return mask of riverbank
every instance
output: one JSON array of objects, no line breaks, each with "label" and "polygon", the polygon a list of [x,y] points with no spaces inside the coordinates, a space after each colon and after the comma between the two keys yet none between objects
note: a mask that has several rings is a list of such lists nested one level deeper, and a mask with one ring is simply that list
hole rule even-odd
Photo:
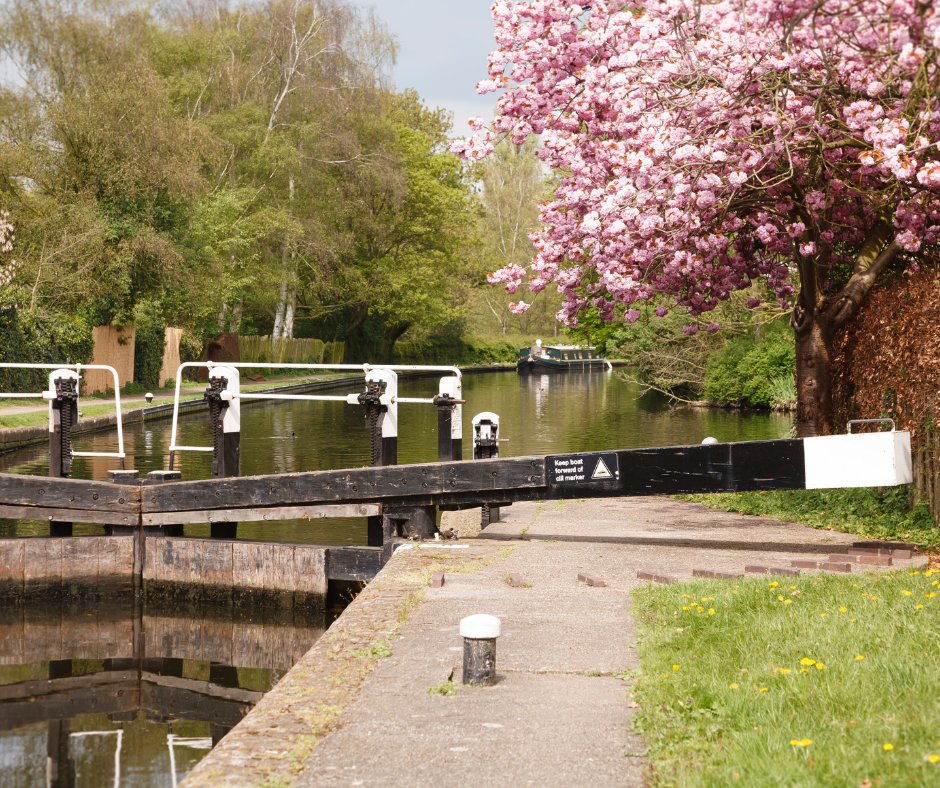
[{"label": "riverbank", "polygon": [[[516,504],[476,540],[399,552],[292,671],[190,775],[187,785],[210,787],[224,778],[231,785],[328,785],[553,784],[642,785],[647,767],[646,746],[630,725],[639,707],[631,695],[638,664],[631,594],[648,576],[687,581],[697,571],[739,574],[749,565],[789,567],[792,560],[822,559],[849,548],[856,536],[721,512],[672,499],[610,499],[606,500]],[[460,684],[462,646],[457,626],[464,615],[488,612],[502,619],[502,634],[497,644],[497,685],[471,689]],[[432,576],[443,573],[443,585],[431,587]]]}]

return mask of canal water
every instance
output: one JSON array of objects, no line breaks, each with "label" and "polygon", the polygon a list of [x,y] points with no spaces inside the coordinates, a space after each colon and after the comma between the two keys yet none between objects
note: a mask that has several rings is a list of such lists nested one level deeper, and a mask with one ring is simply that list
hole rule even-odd
[{"label": "canal water", "polygon": [[45,603],[40,607],[0,607],[0,786],[12,788],[90,786],[165,786],[171,788],[217,743],[311,646],[327,627],[324,611],[251,613],[230,608],[141,605],[128,598],[92,604]]},{"label": "canal water", "polygon": [[[129,603],[73,609],[0,609],[0,786],[173,786],[316,640],[326,623],[262,616],[245,618],[228,611],[137,609]],[[501,416],[501,457],[699,443],[708,435],[725,442],[777,438],[790,432],[790,419],[776,415],[705,409],[673,409],[657,395],[645,395],[619,371],[519,377],[513,371],[464,376],[464,457],[472,456],[471,418],[477,413],[489,410]],[[368,466],[369,436],[361,408],[338,402],[271,402],[242,408],[241,469],[243,475]],[[329,544],[366,544],[366,525],[363,519],[238,524],[238,538]],[[437,448],[437,413],[431,405],[401,404],[399,414],[399,462],[435,461]],[[167,468],[171,421],[153,419],[126,430],[127,465],[146,472]],[[0,456],[0,471],[47,475],[44,445]],[[191,445],[211,445],[207,412],[201,408],[181,415],[178,442]],[[176,464],[186,480],[211,477],[210,454],[178,453]],[[72,476],[105,480],[114,460],[76,458]],[[48,523],[0,522],[0,537],[48,535]],[[400,396],[429,398],[437,392],[436,378],[400,380]],[[108,451],[117,446],[113,432],[77,437],[77,450]],[[187,536],[207,536],[208,526],[186,526]],[[97,526],[75,525],[76,535],[104,532]]]},{"label": "canal water", "polygon": [[[695,444],[708,435],[724,441],[772,439],[788,435],[791,419],[775,414],[713,409],[672,408],[659,394],[645,394],[620,371],[518,376],[515,372],[468,374],[463,378],[463,416],[464,458],[472,456],[472,416],[486,410],[500,416],[501,456],[520,456],[566,452]],[[242,410],[241,473],[247,475],[358,467],[369,465],[369,436],[362,408],[339,402],[254,402]],[[364,520],[323,520],[239,525],[238,538],[326,544],[365,544],[366,525]],[[432,462],[437,458],[437,412],[431,404],[403,404],[399,406],[399,463]],[[125,435],[129,467],[139,468],[143,477],[148,471],[168,468],[170,437],[170,420],[154,420],[129,426]],[[48,467],[45,445],[0,456],[0,471],[46,475]],[[187,445],[212,445],[207,410],[199,409],[181,414],[177,442]],[[204,452],[178,452],[175,465],[187,480],[211,477],[211,455]],[[104,480],[116,461],[98,458],[76,458],[72,476]],[[437,391],[437,378],[401,379],[398,393],[404,397],[432,397]],[[115,450],[115,436],[106,432],[76,438],[75,449],[95,451]],[[48,534],[48,525],[40,523],[0,523],[0,536]],[[207,536],[208,526],[186,526],[187,536]],[[76,526],[76,534],[102,532],[93,526]]]}]

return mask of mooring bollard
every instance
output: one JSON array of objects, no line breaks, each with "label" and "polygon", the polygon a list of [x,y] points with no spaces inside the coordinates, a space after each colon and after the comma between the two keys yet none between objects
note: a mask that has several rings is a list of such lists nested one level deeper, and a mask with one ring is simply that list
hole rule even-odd
[{"label": "mooring bollard", "polygon": [[460,634],[464,640],[463,657],[463,684],[475,686],[492,686],[496,680],[496,639],[501,635],[501,622],[499,618],[488,614],[476,614],[461,619],[459,628]]},{"label": "mooring bollard", "polygon": [[[359,403],[365,407],[365,417],[369,425],[370,443],[370,466],[379,467],[397,464],[398,408],[396,400],[398,391],[397,374],[391,369],[370,369],[366,375],[366,390],[358,396]],[[393,534],[389,533],[393,523],[385,516],[380,515],[367,518],[367,546],[382,546]]]},{"label": "mooring bollard", "polygon": [[[494,458],[499,456],[499,434],[500,418],[497,414],[490,412],[481,412],[472,418],[473,436],[473,460]],[[490,523],[500,520],[500,506],[486,503],[481,506],[481,527],[486,528]]]},{"label": "mooring bollard", "polygon": [[[209,385],[204,394],[204,398],[209,407],[213,438],[213,477],[218,478],[236,477],[240,475],[240,389],[239,372],[235,367],[217,366],[210,369],[208,374]],[[235,539],[237,534],[237,523],[210,523],[210,535],[214,538]]]},{"label": "mooring bollard", "polygon": [[[78,420],[79,373],[68,369],[58,369],[50,373],[48,381],[48,389],[43,396],[49,400],[49,476],[55,478],[68,478],[71,472],[72,458],[72,431]],[[50,521],[50,536],[71,536],[73,530],[71,522]]]},{"label": "mooring bollard", "polygon": [[462,460],[462,396],[460,379],[454,376],[449,376],[440,379],[439,392],[433,401],[438,410],[438,461],[457,461]]}]

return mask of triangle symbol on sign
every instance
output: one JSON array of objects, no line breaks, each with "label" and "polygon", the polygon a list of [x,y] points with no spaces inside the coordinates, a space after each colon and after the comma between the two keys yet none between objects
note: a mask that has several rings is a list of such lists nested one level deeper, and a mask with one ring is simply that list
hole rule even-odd
[{"label": "triangle symbol on sign", "polygon": [[592,476],[593,479],[608,479],[613,478],[611,473],[603,458],[599,458]]}]

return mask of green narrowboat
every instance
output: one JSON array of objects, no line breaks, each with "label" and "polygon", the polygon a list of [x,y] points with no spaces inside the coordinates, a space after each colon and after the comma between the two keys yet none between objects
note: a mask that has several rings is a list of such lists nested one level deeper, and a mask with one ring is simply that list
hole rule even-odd
[{"label": "green narrowboat", "polygon": [[539,341],[533,346],[520,349],[516,367],[519,374],[599,370],[613,368],[609,361],[599,356],[594,347],[568,346],[542,346]]}]

